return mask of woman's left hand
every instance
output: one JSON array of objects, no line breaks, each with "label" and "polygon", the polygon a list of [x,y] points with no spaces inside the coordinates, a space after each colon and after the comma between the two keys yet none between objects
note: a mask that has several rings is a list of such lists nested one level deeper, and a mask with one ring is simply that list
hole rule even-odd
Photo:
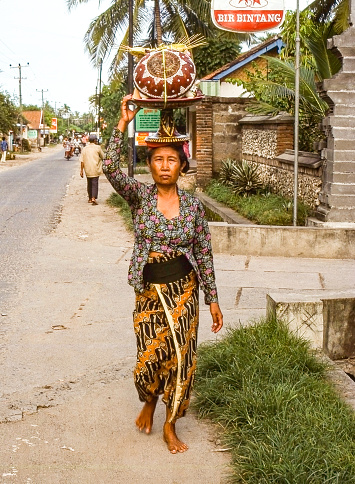
[{"label": "woman's left hand", "polygon": [[219,332],[220,330],[223,326],[223,316],[222,314],[218,303],[211,303],[210,306],[210,312],[212,316],[213,321],[211,330],[215,333]]}]

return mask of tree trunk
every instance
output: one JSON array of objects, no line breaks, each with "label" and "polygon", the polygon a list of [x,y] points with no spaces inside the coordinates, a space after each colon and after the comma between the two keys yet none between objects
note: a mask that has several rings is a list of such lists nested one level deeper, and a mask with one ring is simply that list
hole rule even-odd
[{"label": "tree trunk", "polygon": [[157,39],[157,46],[159,46],[162,42],[162,30],[161,26],[160,7],[159,0],[155,0],[155,23]]}]

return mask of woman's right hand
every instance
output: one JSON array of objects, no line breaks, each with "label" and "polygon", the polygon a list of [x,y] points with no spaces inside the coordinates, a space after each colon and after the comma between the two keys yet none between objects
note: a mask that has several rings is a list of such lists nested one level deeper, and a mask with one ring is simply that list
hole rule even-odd
[{"label": "woman's right hand", "polygon": [[128,125],[134,118],[140,108],[136,108],[135,110],[131,110],[128,105],[128,101],[132,99],[132,94],[128,94],[122,98],[121,105],[121,117],[117,126],[119,130],[123,133],[126,129]]}]

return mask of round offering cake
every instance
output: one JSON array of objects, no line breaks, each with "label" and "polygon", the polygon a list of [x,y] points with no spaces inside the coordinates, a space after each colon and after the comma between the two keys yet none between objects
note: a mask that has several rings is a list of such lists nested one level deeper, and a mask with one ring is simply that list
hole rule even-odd
[{"label": "round offering cake", "polygon": [[182,52],[170,49],[165,49],[157,51],[149,52],[139,61],[134,71],[134,83],[139,92],[145,97],[156,99],[171,99],[183,97],[188,90],[192,87],[196,79],[196,71],[195,66],[188,52]]}]

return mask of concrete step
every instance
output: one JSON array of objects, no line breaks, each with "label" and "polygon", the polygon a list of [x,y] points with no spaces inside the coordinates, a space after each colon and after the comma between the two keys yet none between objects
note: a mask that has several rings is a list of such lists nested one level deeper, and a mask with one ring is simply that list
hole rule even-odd
[{"label": "concrete step", "polygon": [[352,173],[346,172],[333,172],[333,182],[336,183],[345,183],[354,184],[355,186],[355,172],[350,172]]},{"label": "concrete step", "polygon": [[332,134],[335,139],[344,140],[355,141],[355,124],[352,126],[348,126],[346,127],[333,125],[332,127],[331,125],[331,130]]},{"label": "concrete step", "polygon": [[352,101],[348,104],[338,103],[334,106],[333,110],[333,114],[329,116],[328,117],[332,119],[333,118],[337,116],[353,116],[355,112],[355,105]]},{"label": "concrete step", "polygon": [[[340,134],[344,136],[347,134],[347,138],[340,138],[336,137],[332,138],[328,138],[328,140],[327,145],[328,149],[341,150],[355,150],[355,130],[350,130],[352,131],[348,131],[348,135],[345,131]],[[334,132],[332,136],[335,136]]]},{"label": "concrete step", "polygon": [[[325,128],[326,127],[350,128],[355,128],[355,115],[349,115],[351,114],[347,115],[343,115],[343,116],[338,115],[324,118],[322,122],[322,126]],[[353,113],[355,113],[355,106],[354,108]]]},{"label": "concrete step", "polygon": [[[332,195],[346,195],[355,196],[355,184],[351,183],[338,183],[333,181],[330,186]],[[354,205],[355,203],[355,198],[354,200]]]},{"label": "concrete step", "polygon": [[327,222],[344,223],[353,223],[355,219],[355,207],[351,208],[341,207],[342,208],[337,208],[333,207],[331,207],[327,215],[326,220]]},{"label": "concrete step", "polygon": [[[355,168],[355,152],[351,149],[347,150],[341,149],[343,150],[332,150],[327,148],[322,151],[322,155],[328,162],[330,161],[336,163],[344,162],[345,163],[350,164],[348,163],[353,163]],[[348,169],[344,168],[345,171],[351,171],[349,172],[355,171],[354,168],[350,167],[350,169]],[[340,169],[336,171],[343,171],[343,169]]]},{"label": "concrete step", "polygon": [[328,197],[328,202],[331,207],[353,209],[355,210],[355,194],[329,194]]},{"label": "concrete step", "polygon": [[343,72],[350,73],[352,73],[354,76],[355,70],[355,57],[351,56],[346,56],[348,57],[344,57],[342,61],[343,63]]},{"label": "concrete step", "polygon": [[355,91],[355,77],[353,72],[347,72],[341,71],[334,77],[330,79],[325,79],[322,84],[322,88],[329,93],[330,90],[336,89],[340,91]]},{"label": "concrete step", "polygon": [[355,89],[351,90],[341,91],[337,91],[330,89],[331,90],[327,90],[326,95],[336,104],[340,103],[341,104],[353,103],[353,102],[355,98]]}]

